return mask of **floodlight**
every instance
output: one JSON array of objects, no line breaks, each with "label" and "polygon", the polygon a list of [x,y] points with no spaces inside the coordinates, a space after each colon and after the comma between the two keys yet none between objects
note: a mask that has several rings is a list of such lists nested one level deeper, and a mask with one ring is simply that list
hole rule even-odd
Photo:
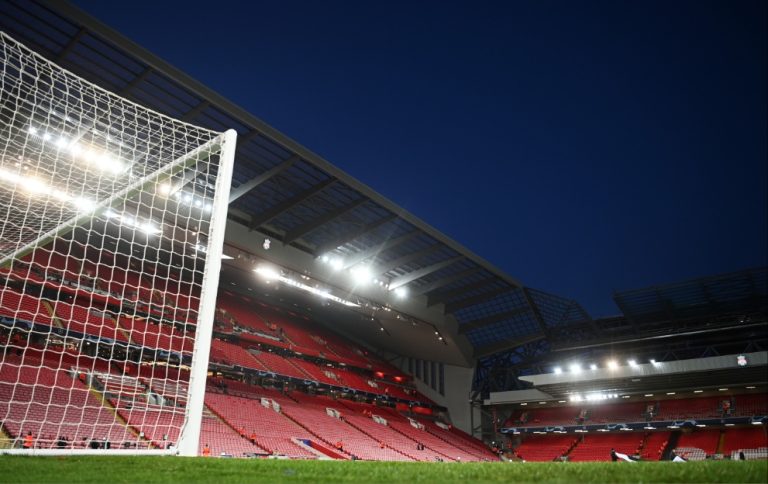
[{"label": "floodlight", "polygon": [[158,192],[162,195],[169,195],[171,191],[171,185],[168,183],[163,183],[158,186]]},{"label": "floodlight", "polygon": [[555,367],[554,369],[554,373],[556,374],[560,374],[562,373],[562,369],[559,367]]},{"label": "floodlight", "polygon": [[569,366],[569,370],[573,373],[577,373],[581,372],[581,368],[580,364],[576,363],[574,363]]},{"label": "floodlight", "polygon": [[263,277],[266,281],[274,280],[279,278],[279,274],[274,268],[267,266],[260,266],[254,271]]},{"label": "floodlight", "polygon": [[372,279],[371,270],[366,266],[355,266],[350,272],[356,284],[361,285],[369,283]]},{"label": "floodlight", "polygon": [[607,367],[611,370],[615,370],[617,369],[619,365],[618,364],[615,360],[611,360],[607,362]]},{"label": "floodlight", "polygon": [[597,370],[597,365],[593,363],[594,364],[590,364],[590,369],[593,370]]}]

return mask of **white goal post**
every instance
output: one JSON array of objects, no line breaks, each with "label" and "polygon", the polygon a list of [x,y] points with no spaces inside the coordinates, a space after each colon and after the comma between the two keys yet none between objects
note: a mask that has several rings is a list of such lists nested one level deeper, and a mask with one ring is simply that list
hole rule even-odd
[{"label": "white goal post", "polygon": [[206,379],[236,141],[236,131],[218,133],[168,117],[94,85],[37,54],[0,31],[0,452],[47,454],[70,453],[176,453],[189,456],[199,454]]}]

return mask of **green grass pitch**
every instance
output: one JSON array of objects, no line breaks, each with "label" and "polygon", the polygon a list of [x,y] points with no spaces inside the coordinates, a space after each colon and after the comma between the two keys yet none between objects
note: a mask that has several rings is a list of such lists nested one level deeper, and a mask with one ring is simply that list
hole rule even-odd
[{"label": "green grass pitch", "polygon": [[27,483],[169,483],[366,483],[437,483],[441,484],[479,482],[497,483],[542,482],[636,482],[717,482],[768,483],[768,461],[717,461],[680,463],[664,462],[625,463],[425,463],[311,461],[162,457],[112,457],[108,456],[50,457],[0,456],[0,482]]}]

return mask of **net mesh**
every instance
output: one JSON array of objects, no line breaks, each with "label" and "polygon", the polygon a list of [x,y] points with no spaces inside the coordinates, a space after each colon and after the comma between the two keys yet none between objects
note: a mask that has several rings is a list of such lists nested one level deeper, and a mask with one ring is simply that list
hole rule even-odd
[{"label": "net mesh", "polygon": [[223,135],[163,116],[104,90],[47,61],[0,32],[0,384],[0,419],[4,446],[44,448],[166,448],[175,443],[188,419],[188,388],[208,250],[214,227],[212,215],[219,203],[226,203],[219,178],[224,140]]}]

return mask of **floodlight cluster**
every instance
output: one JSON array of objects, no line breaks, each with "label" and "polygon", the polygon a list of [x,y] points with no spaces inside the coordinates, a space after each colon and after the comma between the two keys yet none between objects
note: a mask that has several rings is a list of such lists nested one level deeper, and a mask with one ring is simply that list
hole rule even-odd
[{"label": "floodlight cluster", "polygon": [[[582,364],[578,362],[573,362],[568,365],[568,370],[573,374],[580,374],[584,369]],[[614,371],[620,368],[620,364],[614,359],[606,361],[604,368]],[[637,368],[641,364],[635,359],[628,359],[625,364],[631,368]],[[563,368],[560,366],[556,366],[552,368],[552,372],[558,375],[563,373]],[[588,366],[590,371],[596,371],[601,367],[596,363],[590,363]],[[661,366],[664,363],[658,362],[654,359],[650,359],[648,362],[655,367]]]},{"label": "floodlight cluster", "polygon": [[23,170],[12,171],[5,168],[0,168],[0,182],[4,182],[21,188],[23,192],[32,197],[49,197],[74,206],[79,211],[87,212],[91,210],[96,206],[95,202],[87,198],[70,194],[47,183],[43,180],[35,175],[23,173]]},{"label": "floodlight cluster", "polygon": [[619,395],[615,393],[590,393],[585,395],[575,394],[570,396],[569,400],[572,402],[580,402],[584,401],[591,402],[609,400],[619,398]]},{"label": "floodlight cluster", "polygon": [[122,226],[133,228],[150,235],[153,234],[157,234],[162,232],[157,223],[151,220],[138,218],[131,215],[118,213],[111,209],[104,210],[104,215],[107,219],[118,223]]},{"label": "floodlight cluster", "polygon": [[39,140],[44,145],[52,145],[53,148],[60,153],[67,153],[80,162],[88,166],[88,168],[115,175],[125,173],[131,164],[123,160],[108,151],[87,143],[82,142],[72,138],[47,131],[31,126],[28,129],[28,133]]},{"label": "floodlight cluster", "polygon": [[[274,281],[278,281],[290,286],[318,296],[324,299],[330,300],[349,307],[361,307],[356,303],[331,294],[330,290],[312,286],[300,281],[294,279],[288,275],[284,275],[282,271],[270,265],[260,265],[253,271],[262,277],[266,283],[270,283]],[[308,277],[304,276],[300,278],[308,281]]]},{"label": "floodlight cluster", "polygon": [[[406,287],[402,287],[390,288],[390,284],[382,278],[375,277],[372,269],[368,264],[360,263],[355,265],[346,271],[355,286],[366,286],[370,284],[376,285],[391,292],[398,299],[404,299],[408,296],[408,291]],[[322,263],[327,265],[335,272],[343,271],[345,267],[345,263],[343,259],[334,255],[327,254],[321,256],[318,260]]]}]

